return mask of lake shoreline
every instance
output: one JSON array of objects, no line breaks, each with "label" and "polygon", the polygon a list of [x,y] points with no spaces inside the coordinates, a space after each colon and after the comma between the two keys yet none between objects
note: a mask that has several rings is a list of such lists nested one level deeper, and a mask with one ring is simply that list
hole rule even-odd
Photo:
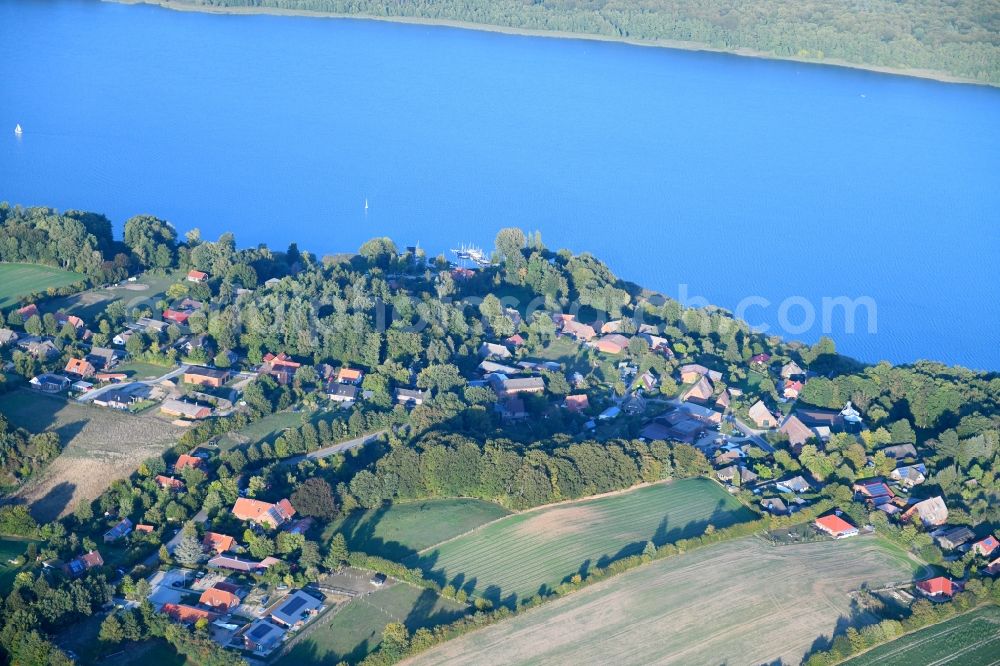
[{"label": "lake shoreline", "polygon": [[793,56],[780,56],[747,48],[727,49],[712,47],[703,43],[672,40],[648,40],[625,38],[594,34],[519,28],[446,19],[435,19],[401,16],[388,17],[357,14],[341,14],[269,7],[226,7],[195,5],[175,0],[101,0],[107,2],[131,5],[151,5],[177,11],[206,13],[211,14],[292,16],[312,18],[365,20],[414,25],[436,26],[520,36],[581,40],[627,44],[633,46],[670,49],[683,51],[717,53],[744,57],[859,70],[888,75],[928,80],[944,83],[1000,88],[998,85],[932,70],[906,69],[884,66],[859,64],[837,59],[818,60]]}]

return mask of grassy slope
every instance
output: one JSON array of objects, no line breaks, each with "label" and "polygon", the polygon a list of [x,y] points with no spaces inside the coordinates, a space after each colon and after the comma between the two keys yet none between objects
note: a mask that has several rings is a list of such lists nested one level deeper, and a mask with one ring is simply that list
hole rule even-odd
[{"label": "grassy slope", "polygon": [[353,600],[346,607],[325,619],[277,663],[284,665],[313,664],[328,664],[332,666],[342,660],[356,663],[380,644],[383,628],[390,622],[403,622],[412,634],[416,629],[454,621],[464,614],[464,606],[440,597],[434,591],[419,588],[403,583],[397,583],[371,595]]},{"label": "grassy slope", "polygon": [[860,538],[776,547],[749,536],[658,561],[600,583],[496,625],[466,635],[416,657],[407,664],[549,663],[680,664],[707,663],[798,663],[815,642],[821,643],[851,616],[850,592],[863,585],[908,580],[912,569],[886,550],[877,538]]},{"label": "grassy slope", "polygon": [[950,664],[966,666],[984,666],[997,663],[1000,652],[1000,606],[987,606],[899,638],[845,662],[846,666],[909,666],[913,664]]},{"label": "grassy slope", "polygon": [[501,518],[509,513],[494,503],[471,499],[438,499],[393,504],[386,508],[354,513],[331,524],[326,530],[325,537],[330,539],[336,531],[343,532],[351,550],[357,550],[395,560],[403,560],[419,551],[462,534],[491,521]]},{"label": "grassy slope", "polygon": [[721,527],[752,518],[753,514],[713,482],[703,479],[690,479],[666,484],[659,484],[598,498],[554,506],[515,515],[492,523],[468,535],[451,540],[406,562],[425,570],[430,578],[506,603],[535,594],[544,586],[553,587],[582,569],[605,565],[614,559],[641,552],[646,542],[652,540],[658,545],[701,534],[709,524]]},{"label": "grassy slope", "polygon": [[32,264],[5,263],[0,265],[0,307],[9,307],[17,302],[19,298],[37,292],[44,291],[50,287],[55,288],[67,286],[80,281],[84,278],[79,274],[47,266]]}]

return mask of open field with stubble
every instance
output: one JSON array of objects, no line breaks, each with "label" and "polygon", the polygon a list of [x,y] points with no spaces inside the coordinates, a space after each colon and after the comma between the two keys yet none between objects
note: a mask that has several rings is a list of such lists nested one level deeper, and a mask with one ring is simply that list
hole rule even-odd
[{"label": "open field with stubble", "polygon": [[666,483],[660,483],[589,499],[547,506],[494,521],[472,532],[430,548],[406,560],[407,565],[421,567],[431,579],[508,605],[537,593],[544,587],[553,588],[579,571],[606,565],[615,559],[640,553],[648,540],[660,545],[702,534],[709,525],[719,528],[755,518],[755,514],[743,506],[716,483],[705,479],[687,479]]},{"label": "open field with stubble", "polygon": [[568,664],[572,663],[705,665],[781,663],[798,664],[819,637],[828,637],[851,616],[851,593],[864,583],[875,584],[909,580],[917,566],[885,548],[878,539],[865,537],[788,546],[770,546],[758,537],[745,537],[660,560],[586,588],[511,619],[465,635],[408,660],[406,664],[424,666],[435,664]]},{"label": "open field with stubble", "polygon": [[32,514],[39,520],[47,521],[69,512],[81,498],[95,499],[112,481],[129,476],[144,459],[161,453],[176,440],[182,430],[157,414],[156,409],[137,416],[91,405],[83,405],[58,397],[22,389],[0,396],[0,412],[13,424],[33,432],[52,431],[59,435],[63,451],[55,461],[18,491],[15,496],[31,505]]},{"label": "open field with stubble", "polygon": [[1,263],[0,268],[0,307],[6,308],[15,304],[21,297],[38,292],[43,292],[50,288],[56,288],[68,286],[83,280],[83,275],[40,264],[9,263]]},{"label": "open field with stubble", "polygon": [[912,666],[918,664],[934,664],[938,666],[994,666],[1000,663],[1000,606],[987,606],[904,636],[844,662],[845,666]]}]

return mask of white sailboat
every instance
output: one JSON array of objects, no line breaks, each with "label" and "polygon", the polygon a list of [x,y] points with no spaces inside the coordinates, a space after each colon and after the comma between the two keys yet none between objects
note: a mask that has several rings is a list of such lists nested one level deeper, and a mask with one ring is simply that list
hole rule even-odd
[{"label": "white sailboat", "polygon": [[364,203],[364,209],[365,213],[367,213],[369,209],[369,206],[367,198],[365,198]]},{"label": "white sailboat", "polygon": [[17,135],[22,135],[23,133],[22,127],[21,127],[19,123],[15,125],[14,133]]}]

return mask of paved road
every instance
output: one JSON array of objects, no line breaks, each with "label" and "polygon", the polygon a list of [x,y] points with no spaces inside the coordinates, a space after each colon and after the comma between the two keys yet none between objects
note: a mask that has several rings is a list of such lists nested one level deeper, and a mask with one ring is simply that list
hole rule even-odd
[{"label": "paved road", "polygon": [[104,393],[111,390],[118,389],[125,389],[130,386],[137,384],[143,384],[148,386],[152,386],[183,374],[189,366],[182,364],[181,366],[157,378],[132,382],[112,383],[100,388],[89,391],[78,397],[77,400],[84,403],[92,401]]},{"label": "paved road", "polygon": [[387,430],[380,430],[344,442],[326,447],[306,454],[285,459],[281,464],[286,465],[295,465],[304,460],[313,460],[328,457],[344,451],[362,446],[376,438],[386,434]]},{"label": "paved road", "polygon": [[[750,440],[752,443],[768,453],[773,454],[776,449],[765,440],[760,434],[765,431],[755,429],[750,427],[737,418],[733,413],[725,417],[732,422],[742,431],[747,435],[743,438],[735,437],[730,437],[731,441],[738,441]],[[648,399],[651,402],[665,403],[683,409],[684,402],[675,398],[667,399],[655,399]]]}]

